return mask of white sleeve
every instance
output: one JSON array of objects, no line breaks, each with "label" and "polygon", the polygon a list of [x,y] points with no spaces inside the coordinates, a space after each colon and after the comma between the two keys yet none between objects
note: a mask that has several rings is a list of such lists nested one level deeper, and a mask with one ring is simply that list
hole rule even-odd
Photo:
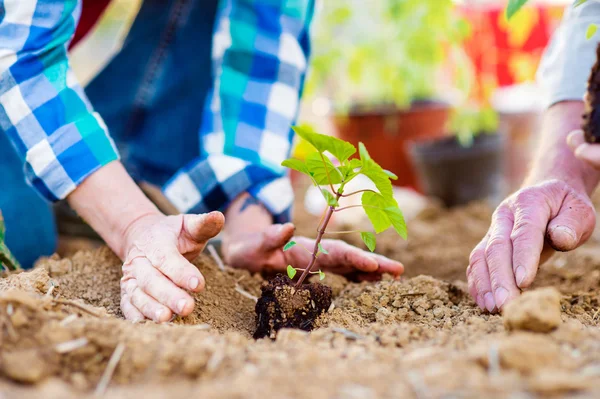
[{"label": "white sleeve", "polygon": [[573,100],[582,100],[587,88],[587,81],[592,67],[596,60],[596,49],[600,40],[600,31],[595,34],[593,38],[586,40],[586,32],[590,24],[600,24],[600,0],[590,0],[577,7],[569,6],[561,24],[553,36],[544,54],[537,76],[539,82],[544,91],[544,106],[550,106],[560,101]]}]

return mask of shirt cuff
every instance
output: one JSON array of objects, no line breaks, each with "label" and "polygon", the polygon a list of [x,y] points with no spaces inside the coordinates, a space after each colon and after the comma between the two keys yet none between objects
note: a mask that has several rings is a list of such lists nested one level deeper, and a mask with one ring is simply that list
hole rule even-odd
[{"label": "shirt cuff", "polygon": [[66,198],[82,182],[89,176],[104,165],[119,159],[116,147],[109,135],[102,119],[96,113],[90,113],[77,121],[61,127],[45,139],[32,146],[26,153],[26,175],[31,184],[43,196],[52,202]]},{"label": "shirt cuff", "polygon": [[582,100],[587,89],[587,83],[591,69],[596,60],[596,50],[599,40],[595,37],[591,39],[586,39],[586,31],[589,25],[596,22],[600,16],[600,3],[586,3],[576,8],[569,7],[562,23],[555,33],[549,45],[546,50],[538,71],[538,81],[544,91],[544,106],[548,107],[558,102],[570,100]]},{"label": "shirt cuff", "polygon": [[248,162],[238,158],[220,154],[212,154],[205,159],[195,161],[183,168],[171,179],[167,182],[163,189],[163,193],[181,213],[205,213],[217,210],[223,211],[230,203],[242,193],[247,192],[264,205],[272,215],[275,223],[285,223],[291,220],[291,212],[293,201],[293,190],[288,177],[280,175],[265,167]]}]

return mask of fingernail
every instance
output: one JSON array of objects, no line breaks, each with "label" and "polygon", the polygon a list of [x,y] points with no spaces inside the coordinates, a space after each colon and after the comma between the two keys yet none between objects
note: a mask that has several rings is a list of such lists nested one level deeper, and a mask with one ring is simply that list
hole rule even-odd
[{"label": "fingernail", "polygon": [[576,148],[575,153],[576,156],[580,156],[582,152],[586,151],[589,145],[586,143],[580,145]]},{"label": "fingernail", "polygon": [[484,295],[485,308],[490,312],[493,312],[496,306],[495,303],[494,298],[491,292],[489,292]]},{"label": "fingernail", "polygon": [[576,245],[577,241],[577,236],[573,230],[569,227],[561,225],[554,227],[552,231],[553,234],[567,235],[568,236],[570,241],[569,245],[572,246]]},{"label": "fingernail", "polygon": [[504,305],[504,304],[509,295],[507,290],[503,287],[499,287],[495,292],[495,298],[498,310],[499,309]]},{"label": "fingernail", "polygon": [[191,277],[189,280],[189,289],[192,290],[196,290],[199,285],[199,279],[196,277]]},{"label": "fingernail", "polygon": [[185,309],[187,302],[185,299],[182,299],[178,301],[177,308],[179,314],[183,313]]},{"label": "fingernail", "polygon": [[156,311],[155,316],[155,320],[156,322],[160,322],[161,321],[161,317],[163,313],[163,311],[164,310],[160,309]]},{"label": "fingernail", "polygon": [[524,280],[526,276],[526,271],[524,267],[522,266],[518,266],[515,273],[517,285],[520,287]]}]

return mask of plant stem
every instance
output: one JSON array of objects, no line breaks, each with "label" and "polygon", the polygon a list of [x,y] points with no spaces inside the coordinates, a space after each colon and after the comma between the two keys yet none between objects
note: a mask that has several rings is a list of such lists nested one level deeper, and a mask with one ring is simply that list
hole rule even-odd
[{"label": "plant stem", "polygon": [[[331,218],[334,213],[335,208],[332,206],[328,206],[322,225],[318,232],[317,238],[316,238],[311,259],[307,267],[303,272],[296,284],[296,288],[299,288],[309,274],[317,260],[317,256],[319,249],[319,245],[325,233],[325,230]],[[342,196],[338,191],[336,194],[336,202]]]},{"label": "plant stem", "polygon": [[377,191],[370,189],[362,189],[364,190],[360,190],[346,194],[341,195],[341,197],[347,197],[363,192],[370,192],[377,193]]},{"label": "plant stem", "polygon": [[345,234],[358,233],[362,231],[360,230],[348,230],[344,231],[329,231],[324,234]]}]

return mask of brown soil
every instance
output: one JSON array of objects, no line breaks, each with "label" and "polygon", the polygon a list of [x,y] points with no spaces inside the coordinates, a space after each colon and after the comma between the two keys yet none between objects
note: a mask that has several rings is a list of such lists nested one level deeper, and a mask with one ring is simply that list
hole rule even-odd
[{"label": "brown soil", "polygon": [[[391,238],[378,246],[381,251],[406,263],[408,277],[401,281],[388,279],[375,283],[349,283],[341,278],[326,277],[333,283],[335,308],[321,316],[313,333],[283,328],[274,339],[253,340],[255,302],[251,297],[259,295],[262,278],[242,271],[219,270],[209,257],[202,256],[196,263],[207,278],[207,290],[196,296],[197,306],[193,315],[161,326],[150,322],[132,324],[122,319],[119,309],[119,260],[106,249],[81,252],[67,259],[43,259],[34,271],[12,275],[0,280],[0,392],[2,397],[79,398],[93,395],[95,389],[103,390],[102,376],[112,363],[116,365],[105,395],[113,398],[157,397],[263,398],[267,397],[316,398],[542,397],[597,397],[600,393],[600,294],[600,233],[596,232],[588,244],[573,253],[558,255],[540,270],[537,287],[554,285],[560,293],[545,291],[524,297],[525,311],[503,316],[483,314],[467,295],[464,274],[470,251],[487,227],[490,211],[480,204],[453,211],[432,210],[410,223],[408,244]],[[544,312],[526,311],[540,305]]]}]

